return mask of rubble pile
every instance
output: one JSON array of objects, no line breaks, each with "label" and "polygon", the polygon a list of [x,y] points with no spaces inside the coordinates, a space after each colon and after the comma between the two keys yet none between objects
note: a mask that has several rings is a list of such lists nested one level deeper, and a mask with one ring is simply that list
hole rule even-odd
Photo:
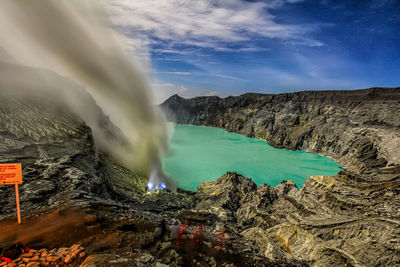
[{"label": "rubble pile", "polygon": [[57,249],[48,250],[43,248],[39,250],[30,249],[26,252],[22,254],[17,258],[13,260],[12,259],[2,258],[0,265],[2,267],[9,267],[13,266],[24,267],[60,266],[74,266],[78,265],[86,259],[87,254],[84,248],[79,245],[75,244],[69,248],[64,247]]}]

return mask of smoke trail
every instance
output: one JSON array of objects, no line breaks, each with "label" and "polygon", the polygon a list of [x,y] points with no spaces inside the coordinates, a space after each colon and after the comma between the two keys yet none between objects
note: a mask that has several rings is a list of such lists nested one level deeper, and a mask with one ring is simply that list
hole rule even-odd
[{"label": "smoke trail", "polygon": [[[98,121],[91,116],[93,112],[83,105],[77,106],[72,98],[70,103],[93,130],[97,143],[101,144],[103,148],[110,152],[126,166],[138,172],[149,174],[151,168],[155,168],[158,176],[163,176],[160,166],[160,153],[166,146],[165,125],[161,116],[153,106],[148,84],[143,76],[124,52],[106,15],[98,5],[98,1],[58,0],[42,0],[38,1],[22,0],[0,0],[0,32],[2,36],[0,44],[8,52],[19,61],[28,65],[48,68],[71,78],[87,88],[105,112],[109,114],[112,120],[121,130],[127,142],[108,138]],[[161,184],[164,178],[158,179],[156,183]]]}]

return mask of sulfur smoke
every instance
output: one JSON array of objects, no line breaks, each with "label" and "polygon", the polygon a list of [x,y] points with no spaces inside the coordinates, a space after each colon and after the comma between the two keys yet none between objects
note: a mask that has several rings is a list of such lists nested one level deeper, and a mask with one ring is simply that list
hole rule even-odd
[{"label": "sulfur smoke", "polygon": [[[99,1],[61,0],[0,0],[0,45],[18,61],[30,66],[40,67],[52,70],[77,82],[89,91],[103,110],[108,114],[115,125],[121,130],[113,135],[121,138],[112,138],[105,131],[91,109],[91,105],[86,105],[82,99],[76,99],[70,94],[62,92],[66,100],[92,129],[97,143],[125,165],[134,171],[149,175],[152,173],[152,183],[158,186],[168,184],[161,169],[160,158],[166,145],[165,124],[161,115],[153,104],[149,86],[146,79],[132,61],[132,58],[125,54],[122,44],[117,37],[106,14],[99,5]],[[59,90],[56,83],[53,90]]]}]

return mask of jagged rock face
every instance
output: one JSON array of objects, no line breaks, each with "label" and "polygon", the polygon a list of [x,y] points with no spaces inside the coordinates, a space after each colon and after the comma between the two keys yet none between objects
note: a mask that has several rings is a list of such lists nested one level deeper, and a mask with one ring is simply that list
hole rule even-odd
[{"label": "jagged rock face", "polygon": [[207,196],[205,200],[200,199],[198,205],[197,203],[197,208],[205,208],[211,205],[220,206],[225,209],[234,212],[238,209],[242,200],[251,192],[256,191],[257,187],[255,183],[250,179],[241,177],[235,173],[228,173],[216,181],[206,182],[202,184],[198,187],[198,192],[200,196]]},{"label": "jagged rock face", "polygon": [[167,111],[168,117],[178,123],[202,125],[219,127],[248,136],[267,140],[273,146],[318,153],[332,157],[348,169],[358,172],[366,172],[377,167],[382,167],[393,164],[400,165],[400,88],[371,88],[371,89],[351,91],[309,91],[277,95],[247,94],[235,97],[220,98],[215,96],[211,97],[198,97],[191,99],[185,99],[176,95],[171,97],[160,106]]},{"label": "jagged rock face", "polygon": [[291,226],[296,226],[296,235],[302,235],[306,234],[304,238],[310,241],[313,247],[320,247],[319,252],[307,256],[309,260],[316,262],[326,262],[326,257],[324,253],[328,250],[333,252],[352,265],[362,264],[367,266],[376,265],[395,265],[400,263],[400,258],[398,258],[400,225],[399,216],[400,207],[398,203],[399,199],[399,178],[382,182],[374,182],[363,176],[356,176],[344,172],[332,177],[316,176],[308,179],[301,190],[294,194],[284,196],[274,203],[270,211],[274,219],[279,219],[280,225],[267,230],[271,233],[276,234],[286,241],[301,258],[306,257],[301,253],[305,246],[293,239],[293,235],[287,229]]},{"label": "jagged rock face", "polygon": [[257,216],[259,208],[266,207],[271,204],[276,197],[276,195],[268,185],[262,185],[258,187],[252,180],[231,172],[229,172],[215,181],[206,182],[200,185],[196,194],[196,210],[206,210],[210,213],[216,213],[216,215],[229,221],[240,224],[252,224]]},{"label": "jagged rock face", "polygon": [[203,183],[197,193],[197,204],[196,209],[216,216],[216,223],[230,226],[233,232],[240,236],[239,241],[243,243],[255,253],[273,260],[303,260],[314,266],[374,266],[378,265],[389,266],[400,264],[400,222],[399,218],[400,206],[400,182],[398,178],[381,182],[372,182],[362,175],[355,177],[351,174],[346,172],[342,172],[332,177],[324,176],[313,176],[307,180],[302,189],[298,189],[292,181],[285,181],[273,188],[266,185],[255,186],[251,180],[235,173],[228,173],[215,181]]}]

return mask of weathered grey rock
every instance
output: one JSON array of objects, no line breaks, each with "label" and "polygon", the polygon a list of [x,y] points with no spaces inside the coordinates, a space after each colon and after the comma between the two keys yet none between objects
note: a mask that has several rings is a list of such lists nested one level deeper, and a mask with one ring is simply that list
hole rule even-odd
[{"label": "weathered grey rock", "polygon": [[252,180],[239,175],[235,173],[228,172],[228,173],[215,181],[207,182],[202,183],[198,188],[198,194],[199,198],[196,208],[200,209],[204,209],[211,206],[221,207],[232,212],[234,212],[239,208],[241,201],[245,198],[248,193],[253,192],[257,190],[257,186]]},{"label": "weathered grey rock", "polygon": [[21,197],[21,201],[27,201],[45,199],[55,190],[55,185],[52,181],[43,179],[41,180],[36,180],[29,183],[23,185],[22,190],[23,188],[23,194]]},{"label": "weathered grey rock", "polygon": [[292,191],[295,195],[297,193],[298,189],[295,183],[294,182],[289,180],[290,181],[283,180],[280,184],[274,187],[274,192],[278,195],[276,196],[280,197],[284,195],[288,195],[292,193]]}]

